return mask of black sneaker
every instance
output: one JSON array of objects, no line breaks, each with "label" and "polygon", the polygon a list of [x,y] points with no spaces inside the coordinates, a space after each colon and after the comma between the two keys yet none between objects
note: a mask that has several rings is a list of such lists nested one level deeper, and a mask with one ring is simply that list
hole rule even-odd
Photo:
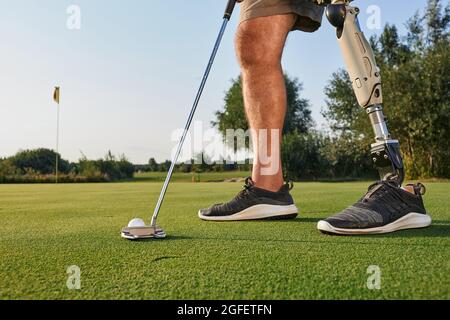
[{"label": "black sneaker", "polygon": [[336,215],[325,220],[319,222],[317,228],[322,232],[328,234],[356,235],[388,233],[404,229],[421,228],[426,227],[431,225],[431,217],[427,214],[423,203],[422,196],[425,192],[425,187],[421,184],[405,186],[405,189],[398,187],[393,181],[380,181],[371,185],[366,195],[353,205]]},{"label": "black sneaker", "polygon": [[212,221],[229,221],[252,220],[277,219],[294,219],[298,214],[298,210],[294,203],[293,199],[289,193],[292,188],[292,184],[286,184],[277,192],[273,192],[255,187],[251,178],[246,178],[244,189],[233,199],[229,202],[224,204],[216,204],[209,208],[200,210],[198,214],[200,219]]}]

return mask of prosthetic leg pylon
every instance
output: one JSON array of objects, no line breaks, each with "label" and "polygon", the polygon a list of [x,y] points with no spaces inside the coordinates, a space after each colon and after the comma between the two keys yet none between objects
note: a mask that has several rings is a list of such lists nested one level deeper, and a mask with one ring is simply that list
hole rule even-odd
[{"label": "prosthetic leg pylon", "polygon": [[375,136],[375,142],[371,146],[371,153],[373,161],[379,172],[381,180],[388,180],[395,181],[400,188],[404,180],[404,171],[403,162],[400,151],[399,141],[392,138],[388,129],[386,119],[383,112],[383,100],[380,69],[377,65],[372,48],[360,28],[358,20],[359,9],[349,5],[350,0],[334,0],[329,3],[326,8],[326,15],[330,23],[336,28],[338,41],[341,48],[356,97],[360,106],[366,110],[372,125]]}]

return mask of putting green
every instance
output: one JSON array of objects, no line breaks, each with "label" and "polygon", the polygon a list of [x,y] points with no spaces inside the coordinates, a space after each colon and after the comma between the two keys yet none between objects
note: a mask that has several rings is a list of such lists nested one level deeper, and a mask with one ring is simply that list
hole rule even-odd
[{"label": "putting green", "polygon": [[[132,218],[140,215],[148,220],[162,184],[143,181],[127,183],[68,185],[0,185],[0,299],[76,299],[80,298],[125,299],[334,299],[407,299],[450,299],[450,182],[427,183],[426,205],[434,220],[433,226],[427,229],[402,231],[389,235],[346,237],[323,236],[315,228],[317,221],[332,214],[357,200],[365,190],[369,183],[297,183],[293,193],[302,215],[294,221],[224,223],[201,222],[197,217],[198,208],[229,199],[241,188],[238,183],[173,183],[169,189],[159,222],[169,235],[165,241],[129,242],[120,238],[120,229]],[[69,290],[66,285],[68,277],[66,270],[73,264],[81,269],[81,290]],[[381,290],[370,290],[367,286],[367,268],[372,265],[379,266],[381,273]]]}]

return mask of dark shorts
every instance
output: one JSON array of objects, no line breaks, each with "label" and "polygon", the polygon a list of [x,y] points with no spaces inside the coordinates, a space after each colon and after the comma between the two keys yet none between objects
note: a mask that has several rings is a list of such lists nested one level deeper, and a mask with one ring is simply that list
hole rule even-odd
[{"label": "dark shorts", "polygon": [[317,5],[308,0],[244,0],[241,4],[240,22],[254,18],[268,16],[293,13],[297,15],[297,20],[293,30],[299,30],[307,32],[314,32],[321,26],[322,18],[324,10],[323,7]]}]

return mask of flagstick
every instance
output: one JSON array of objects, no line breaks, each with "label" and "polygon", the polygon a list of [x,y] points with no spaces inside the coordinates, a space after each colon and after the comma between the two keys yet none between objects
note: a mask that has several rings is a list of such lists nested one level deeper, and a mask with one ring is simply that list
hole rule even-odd
[{"label": "flagstick", "polygon": [[56,168],[55,183],[58,184],[58,174],[59,156],[59,122],[60,114],[59,116],[60,110],[60,105],[58,101],[57,106],[57,124],[56,143]]}]

